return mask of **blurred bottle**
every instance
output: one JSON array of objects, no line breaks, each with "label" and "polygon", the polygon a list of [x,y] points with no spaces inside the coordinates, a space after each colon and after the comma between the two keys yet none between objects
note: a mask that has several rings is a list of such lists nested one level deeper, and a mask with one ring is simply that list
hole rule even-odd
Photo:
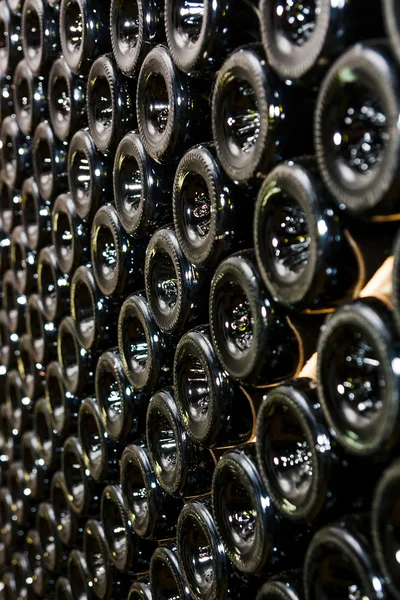
[{"label": "blurred bottle", "polygon": [[309,546],[306,554],[303,573],[305,596],[306,600],[319,600],[322,596],[328,600],[336,598],[367,597],[371,600],[377,600],[386,596],[386,592],[383,578],[378,568],[370,542],[369,519],[355,515],[350,518],[320,529],[314,536]]}]

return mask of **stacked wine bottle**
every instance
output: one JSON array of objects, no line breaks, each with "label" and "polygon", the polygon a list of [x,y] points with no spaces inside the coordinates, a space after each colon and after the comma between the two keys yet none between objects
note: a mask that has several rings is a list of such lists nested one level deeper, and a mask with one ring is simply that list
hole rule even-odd
[{"label": "stacked wine bottle", "polygon": [[0,0],[0,479],[0,599],[115,600],[375,600],[400,598],[400,61],[400,13],[397,0]]}]

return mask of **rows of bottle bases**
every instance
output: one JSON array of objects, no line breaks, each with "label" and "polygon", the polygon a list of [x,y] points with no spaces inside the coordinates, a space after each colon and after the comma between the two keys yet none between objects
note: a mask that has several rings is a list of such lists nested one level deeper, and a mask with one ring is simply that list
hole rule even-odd
[{"label": "rows of bottle bases", "polygon": [[47,0],[0,0],[0,298],[0,597],[7,599],[145,599],[370,600],[400,598],[400,365],[400,45],[400,6],[395,0]]}]

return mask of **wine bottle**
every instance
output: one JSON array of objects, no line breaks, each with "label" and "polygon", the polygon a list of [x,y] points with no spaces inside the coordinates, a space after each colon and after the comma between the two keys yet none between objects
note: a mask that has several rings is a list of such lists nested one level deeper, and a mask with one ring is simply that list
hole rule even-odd
[{"label": "wine bottle", "polygon": [[27,490],[26,494],[37,502],[46,498],[48,494],[50,482],[50,476],[47,468],[40,459],[39,452],[38,441],[34,431],[27,431],[22,435],[21,442],[21,458],[23,467],[25,484]]},{"label": "wine bottle", "polygon": [[146,422],[146,432],[147,446],[152,466],[163,489],[170,494],[178,498],[182,496],[189,497],[202,494],[210,491],[212,474],[215,465],[213,457],[210,451],[202,448],[187,436],[174,398],[170,390],[166,389],[158,392],[151,398],[148,406]]},{"label": "wine bottle", "polygon": [[[324,182],[339,206],[353,214],[377,217],[397,212],[396,203],[399,177],[398,168],[400,154],[397,148],[396,125],[399,113],[393,108],[397,100],[400,82],[395,58],[388,44],[383,41],[357,43],[341,56],[330,68],[320,88],[316,107],[314,132],[317,161]],[[349,80],[345,75],[350,72],[355,74]]]},{"label": "wine bottle", "polygon": [[211,598],[219,598],[225,600],[230,597],[233,592],[239,592],[239,579],[235,577],[222,542],[219,537],[212,515],[207,505],[196,500],[186,503],[179,516],[177,524],[177,552],[183,576],[190,593],[190,597],[196,600],[211,600]]},{"label": "wine bottle", "polygon": [[[276,166],[266,178],[259,192],[254,217],[254,245],[258,267],[264,282],[273,297],[283,305],[308,312],[333,309],[339,302],[353,299],[371,278],[387,256],[391,255],[395,223],[366,225],[340,215],[320,178],[313,157],[284,162]],[[370,240],[376,232],[378,246],[372,250]]]},{"label": "wine bottle", "polygon": [[317,86],[321,77],[329,64],[350,45],[359,40],[379,37],[383,36],[382,15],[380,4],[373,1],[369,3],[354,1],[343,4],[327,4],[318,8],[315,4],[294,6],[289,3],[272,4],[265,0],[261,0],[259,7],[262,38],[268,62],[282,79],[303,82],[305,84]]},{"label": "wine bottle", "polygon": [[60,7],[60,37],[62,53],[69,67],[73,73],[86,74],[95,58],[111,49],[109,26],[109,6],[91,0],[87,2],[71,2],[67,0],[61,0]]},{"label": "wine bottle", "polygon": [[46,69],[50,68],[53,62],[58,56],[60,48],[59,39],[59,14],[56,8],[52,3],[45,0],[25,0],[23,7],[21,19],[22,31],[22,44],[24,55],[33,73],[37,76],[44,74]]},{"label": "wine bottle", "polygon": [[0,362],[7,370],[11,369],[17,365],[18,349],[18,334],[11,334],[9,327],[9,321],[7,313],[3,308],[0,312]]},{"label": "wine bottle", "polygon": [[154,552],[150,562],[150,589],[152,598],[161,598],[166,595],[183,600],[190,600],[191,597],[185,583],[180,565],[175,551],[166,547],[159,546]]},{"label": "wine bottle", "polygon": [[2,177],[0,177],[0,198],[1,202],[0,209],[1,224],[2,230],[5,234],[11,234],[14,227],[20,224],[22,219],[21,197],[18,191],[6,184]]},{"label": "wine bottle", "polygon": [[396,508],[398,504],[400,492],[400,464],[397,459],[384,471],[374,491],[374,497],[371,514],[372,522],[372,534],[374,551],[381,570],[392,591],[394,597],[396,597],[400,588],[400,577],[399,564],[396,557],[398,549],[398,541],[396,535],[398,524],[398,518]]},{"label": "wine bottle", "polygon": [[285,572],[271,578],[261,587],[257,595],[256,600],[302,600],[303,596],[301,576],[299,571],[294,570]]},{"label": "wine bottle", "polygon": [[61,576],[56,580],[55,587],[55,600],[73,600],[72,588],[70,580],[67,577]]},{"label": "wine bottle", "polygon": [[96,281],[103,295],[117,297],[121,296],[126,297],[130,291],[135,291],[143,288],[143,265],[145,250],[145,246],[126,233],[121,225],[117,212],[113,206],[105,205],[100,208],[94,217],[91,235],[91,248],[93,269]]},{"label": "wine bottle", "polygon": [[86,468],[94,480],[100,483],[116,481],[119,477],[119,462],[123,447],[110,438],[104,428],[101,418],[100,408],[96,399],[88,397],[84,399],[81,403],[79,411],[78,422],[78,428],[79,438],[82,449],[83,460]]},{"label": "wine bottle", "polygon": [[284,309],[275,303],[265,289],[255,264],[254,250],[245,250],[224,260],[217,268],[211,284],[209,307],[209,317],[212,340],[217,356],[224,368],[233,379],[257,385],[269,385],[295,376],[315,350],[316,339],[321,323],[321,316],[305,316],[285,313]]},{"label": "wine bottle", "polygon": [[209,275],[207,271],[199,271],[196,265],[189,262],[183,253],[174,230],[170,227],[159,229],[151,238],[146,251],[145,266],[145,283],[148,302],[156,323],[163,332],[177,335],[181,334],[189,328],[206,320],[206,307],[201,295],[208,293],[209,285]]},{"label": "wine bottle", "polygon": [[[6,271],[6,270],[10,268],[10,252],[11,236],[4,231],[4,230],[0,228],[0,275],[3,275]],[[0,193],[0,199],[1,197],[1,191]]]},{"label": "wine bottle", "polygon": [[62,544],[66,547],[73,547],[81,542],[83,534],[83,528],[84,520],[72,510],[69,496],[63,471],[56,471],[52,477],[50,493],[51,503],[53,508],[55,520],[59,537]]},{"label": "wine bottle", "polygon": [[113,440],[122,444],[140,437],[144,430],[146,409],[148,400],[147,396],[137,392],[129,382],[123,370],[122,362],[117,349],[107,351],[100,356],[97,364],[95,378],[96,397],[99,407],[103,425],[109,437]]},{"label": "wine bottle", "polygon": [[7,474],[7,485],[10,490],[12,500],[13,520],[18,528],[25,530],[31,526],[32,526],[34,518],[36,512],[36,508],[31,497],[25,493],[26,489],[26,485],[24,477],[24,470],[20,461],[14,461],[9,467]]},{"label": "wine bottle", "polygon": [[27,136],[32,134],[39,122],[46,119],[48,114],[47,95],[47,78],[40,76],[34,76],[25,58],[18,63],[14,71],[12,83],[13,100],[16,117],[18,125],[22,133]]},{"label": "wine bottle", "polygon": [[4,469],[7,470],[10,464],[20,456],[20,432],[14,428],[14,421],[13,414],[7,404],[2,404],[0,407],[0,451],[1,461]]},{"label": "wine bottle", "polygon": [[0,26],[2,33],[3,44],[2,45],[2,51],[0,57],[0,75],[7,76],[16,66],[18,62],[22,57],[21,23],[19,18],[11,12],[8,2],[1,2],[0,7]]},{"label": "wine bottle", "polygon": [[5,597],[11,600],[16,600],[18,596],[18,592],[14,575],[11,571],[7,570],[1,575],[1,582],[4,594]]},{"label": "wine bottle", "polygon": [[148,238],[154,231],[172,220],[171,208],[170,191],[172,187],[172,174],[147,154],[139,135],[135,132],[128,132],[119,144],[116,152],[114,162],[113,179],[115,203],[121,223],[127,232],[137,238]]},{"label": "wine bottle", "polygon": [[23,135],[19,129],[15,115],[11,115],[2,119],[0,130],[0,139],[1,143],[0,154],[0,160],[2,168],[2,178],[8,186],[19,189],[22,183],[24,178],[30,175],[32,170],[32,147],[31,138]]},{"label": "wine bottle", "polygon": [[7,3],[10,9],[13,14],[19,17],[21,17],[22,8],[22,4],[23,4],[22,0],[7,0]]},{"label": "wine bottle", "polygon": [[224,59],[229,52],[240,45],[259,39],[259,22],[257,12],[257,1],[253,0],[236,4],[233,0],[220,5],[209,0],[199,3],[189,3],[184,0],[173,0],[165,3],[165,14],[166,34],[169,48],[175,64],[184,72],[201,77],[212,77],[220,67]]},{"label": "wine bottle", "polygon": [[340,444],[353,454],[371,457],[370,460],[383,460],[397,445],[400,422],[399,418],[397,393],[399,377],[394,359],[399,351],[399,338],[395,328],[393,313],[383,301],[376,298],[362,298],[352,303],[343,305],[328,319],[318,342],[318,386],[319,396],[328,424],[334,430]]},{"label": "wine bottle", "polygon": [[32,340],[28,334],[24,334],[19,338],[18,349],[18,357],[17,361],[18,369],[22,382],[23,396],[22,403],[25,411],[29,412],[35,400],[43,395],[45,383],[44,377],[45,373],[43,364],[36,361],[32,344]]},{"label": "wine bottle", "polygon": [[25,550],[30,568],[32,580],[32,588],[35,594],[40,597],[45,596],[48,581],[48,577],[43,567],[43,552],[39,534],[36,529],[32,529],[27,532],[25,539]]},{"label": "wine bottle", "polygon": [[40,193],[45,200],[51,200],[58,195],[66,191],[68,186],[67,173],[67,143],[57,139],[54,135],[52,130],[48,122],[42,122],[36,127],[33,138],[33,166],[34,174]]},{"label": "wine bottle", "polygon": [[141,581],[135,581],[131,586],[128,593],[127,600],[152,600],[151,592],[149,584]]},{"label": "wine bottle", "polygon": [[36,529],[39,535],[41,545],[43,552],[43,566],[51,573],[59,573],[64,571],[67,563],[68,555],[61,542],[58,532],[53,507],[49,502],[43,502],[38,505],[36,521]]},{"label": "wine bottle", "polygon": [[17,352],[16,356],[18,372],[27,396],[31,398],[36,390],[36,384],[35,377],[37,374],[35,371],[35,365],[32,353],[32,343],[29,335],[25,333],[18,337],[16,333],[17,343]]},{"label": "wine bottle", "polygon": [[12,270],[7,270],[4,274],[2,280],[2,285],[3,293],[2,304],[7,313],[9,321],[9,329],[11,334],[17,334],[21,335],[25,329],[25,319],[27,299],[25,295],[19,293],[17,280]]},{"label": "wine bottle", "polygon": [[111,561],[110,555],[103,527],[101,523],[94,519],[89,519],[86,524],[84,532],[84,548],[88,572],[93,591],[96,596],[105,600],[118,599],[126,598],[127,592],[129,588],[129,577],[126,577],[115,569]]},{"label": "wine bottle", "polygon": [[80,346],[76,333],[76,329],[72,317],[66,316],[61,322],[58,328],[57,351],[58,361],[62,370],[66,389],[72,394],[79,396],[85,391],[89,391],[93,388],[94,380],[95,356]]},{"label": "wine bottle", "polygon": [[45,365],[54,358],[56,357],[57,347],[57,330],[55,324],[46,320],[44,313],[43,304],[41,298],[38,294],[31,294],[28,299],[26,321],[26,328],[32,344],[32,355],[35,361],[41,365]]},{"label": "wine bottle", "polygon": [[90,231],[88,222],[79,218],[69,192],[59,196],[55,201],[52,212],[52,238],[55,249],[58,264],[63,273],[70,274],[81,264],[89,263],[90,259]]},{"label": "wine bottle", "polygon": [[137,294],[128,297],[122,305],[119,315],[118,324],[118,337],[119,351],[126,376],[135,389],[153,393],[156,389],[172,382],[172,372],[173,350],[170,346],[170,341],[168,336],[161,332],[154,319],[147,301],[142,295]]},{"label": "wine bottle", "polygon": [[134,531],[140,537],[150,539],[165,539],[174,535],[176,521],[181,507],[179,501],[167,494],[161,487],[151,464],[147,450],[144,446],[134,445],[128,445],[122,453],[120,479],[125,509]]},{"label": "wine bottle", "polygon": [[99,151],[104,152],[113,152],[124,135],[136,126],[135,103],[136,82],[129,79],[119,72],[113,54],[106,54],[97,58],[93,63],[89,73],[87,97],[88,121],[91,135]]},{"label": "wine bottle", "polygon": [[214,87],[212,102],[212,116],[213,134],[219,159],[223,168],[232,179],[243,183],[267,173],[275,163],[285,158],[309,151],[313,147],[310,133],[312,129],[313,101],[308,99],[306,91],[302,90],[298,99],[296,91],[279,79],[267,65],[261,45],[253,44],[235,50],[226,60],[219,71]]},{"label": "wine bottle", "polygon": [[80,266],[75,272],[71,284],[71,314],[75,324],[77,337],[82,347],[88,350],[95,350],[101,348],[108,348],[114,346],[117,340],[117,332],[115,327],[115,323],[118,316],[120,305],[101,293],[97,285],[91,268],[87,266]]},{"label": "wine bottle", "polygon": [[19,293],[28,295],[35,291],[37,287],[37,253],[30,250],[25,230],[22,226],[18,226],[13,229],[11,237],[10,256],[10,265],[15,275]]},{"label": "wine bottle", "polygon": [[138,77],[136,106],[137,110],[137,119],[140,136],[146,150],[156,161],[176,162],[182,155],[184,151],[194,144],[210,138],[209,86],[202,80],[191,79],[184,73],[178,70],[167,47],[163,45],[158,45],[149,52],[143,62]]},{"label": "wine bottle", "polygon": [[[224,173],[217,157],[214,145],[208,144],[192,148],[182,157],[177,169],[173,189],[173,210],[175,231],[182,250],[189,261],[201,267],[213,267],[227,255],[240,248],[249,246],[251,236],[247,233],[251,230],[251,211],[247,210],[247,201],[251,201],[247,189],[230,180]],[[240,221],[241,227],[236,226]]]},{"label": "wine bottle", "polygon": [[11,76],[0,76],[0,119],[1,121],[7,116],[14,114],[13,94],[12,87],[12,80]]},{"label": "wine bottle", "polygon": [[45,396],[50,415],[52,425],[55,431],[63,438],[68,434],[76,430],[78,414],[80,403],[79,399],[65,388],[63,374],[60,366],[58,362],[54,361],[49,363],[46,369],[45,382]]},{"label": "wine bottle", "polygon": [[11,564],[18,592],[17,595],[18,598],[31,598],[33,594],[32,584],[32,580],[28,558],[23,552],[14,552],[12,556]]},{"label": "wine bottle", "polygon": [[88,130],[82,129],[75,133],[69,145],[68,164],[68,177],[71,196],[78,216],[83,219],[93,217],[104,200],[110,196],[112,189],[110,171],[110,158],[96,149],[91,135]]},{"label": "wine bottle", "polygon": [[70,277],[62,272],[58,265],[54,246],[46,246],[39,252],[37,273],[38,277],[38,291],[42,301],[43,313],[47,321],[58,323],[69,311],[70,289]]},{"label": "wine bottle", "polygon": [[306,554],[303,573],[305,596],[306,600],[316,600],[322,597],[327,599],[342,598],[367,597],[371,600],[377,600],[386,596],[383,578],[379,571],[369,538],[369,521],[364,522],[361,517],[354,515],[351,519],[339,522],[320,529],[314,536],[309,546]]},{"label": "wine bottle", "polygon": [[74,75],[71,71],[64,57],[61,57],[53,62],[49,77],[48,101],[50,121],[54,132],[61,141],[67,141],[75,132],[86,124],[86,80],[82,74],[78,75]]},{"label": "wine bottle", "polygon": [[45,466],[52,472],[60,468],[61,464],[62,443],[60,437],[52,427],[51,416],[45,399],[41,398],[35,403],[34,412],[34,430],[38,443],[38,449],[40,458]]},{"label": "wine bottle", "polygon": [[131,77],[136,74],[144,58],[153,46],[163,41],[165,37],[164,24],[164,0],[135,0],[134,4],[126,0],[111,0],[110,25],[111,41],[114,55],[119,67],[124,74]]},{"label": "wine bottle", "polygon": [[115,485],[109,485],[104,488],[101,500],[101,519],[111,559],[113,564],[117,570],[131,574],[147,572],[150,559],[156,544],[148,540],[140,539],[134,532],[132,525],[125,508],[122,493],[120,487]]},{"label": "wine bottle", "polygon": [[249,441],[254,434],[255,422],[254,417],[259,400],[255,393],[249,394],[232,381],[219,362],[210,338],[209,326],[202,326],[188,332],[180,340],[176,349],[174,361],[174,386],[176,399],[181,418],[185,428],[193,440],[205,447],[235,445]]},{"label": "wine bottle", "polygon": [[84,516],[96,516],[99,510],[101,489],[97,483],[87,471],[83,458],[82,447],[77,437],[69,436],[64,443],[62,458],[62,467],[71,508],[76,514]]},{"label": "wine bottle", "polygon": [[25,534],[24,530],[19,527],[16,520],[11,493],[8,487],[2,487],[0,490],[0,501],[1,519],[0,536],[8,554],[11,549],[15,549],[20,546]]},{"label": "wine bottle", "polygon": [[242,573],[253,574],[261,573],[269,575],[294,566],[300,566],[301,555],[290,553],[290,545],[295,543],[299,550],[304,548],[305,531],[290,524],[290,529],[281,519],[273,505],[258,471],[254,457],[254,445],[248,444],[229,451],[221,457],[215,468],[212,485],[212,500],[215,523],[228,555],[234,566]]},{"label": "wine bottle", "polygon": [[21,191],[22,223],[25,233],[29,250],[33,252],[38,252],[42,246],[47,245],[51,239],[51,203],[41,198],[39,192],[38,187],[34,178],[31,177],[24,180]]},{"label": "wine bottle", "polygon": [[73,598],[90,598],[92,593],[91,590],[88,571],[84,553],[77,549],[73,549],[69,554],[67,566],[68,566],[68,579],[70,583]]},{"label": "wine bottle", "polygon": [[33,403],[31,399],[25,396],[22,383],[21,378],[17,370],[11,370],[7,372],[5,386],[5,400],[8,407],[13,416],[13,427],[20,435],[32,425],[32,413]]},{"label": "wine bottle", "polygon": [[356,459],[352,459],[342,450],[327,424],[318,398],[316,381],[308,378],[300,378],[289,381],[274,388],[265,396],[257,415],[256,444],[258,468],[272,502],[285,518],[302,523],[317,523],[338,516],[351,509],[360,511],[366,508],[371,496],[371,483],[377,476],[376,469],[370,466],[368,484],[363,476],[362,464]]}]

